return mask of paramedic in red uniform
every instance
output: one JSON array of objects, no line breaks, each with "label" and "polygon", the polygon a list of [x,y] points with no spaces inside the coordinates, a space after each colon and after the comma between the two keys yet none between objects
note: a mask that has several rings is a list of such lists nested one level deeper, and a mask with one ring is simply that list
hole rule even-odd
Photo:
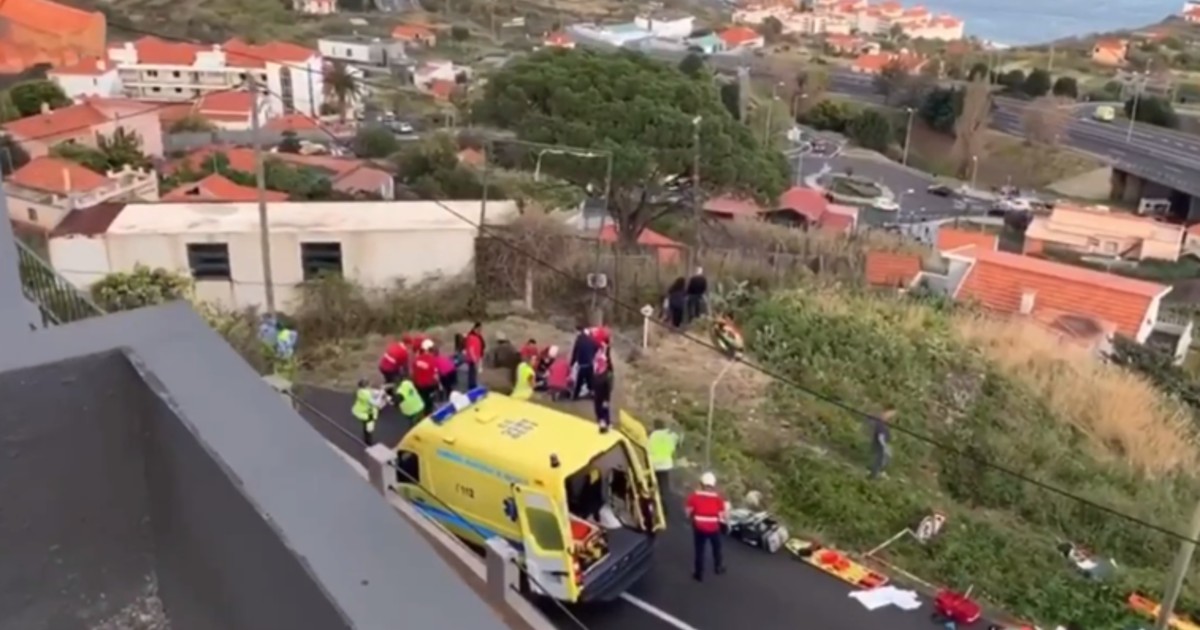
[{"label": "paramedic in red uniform", "polygon": [[384,379],[387,386],[392,386],[398,382],[403,374],[407,372],[408,366],[409,349],[402,343],[392,339],[388,345],[378,364],[379,370]]},{"label": "paramedic in red uniform", "polygon": [[721,538],[727,517],[724,497],[717,491],[715,475],[706,471],[701,477],[701,488],[689,495],[686,502],[686,512],[693,526],[694,544],[694,567],[693,578],[697,581],[704,581],[704,552],[706,546],[711,546],[715,573],[719,575],[725,572],[722,555]]},{"label": "paramedic in red uniform", "polygon": [[432,409],[437,397],[440,385],[440,379],[436,364],[436,359],[432,353],[433,345],[432,340],[424,339],[421,344],[413,362],[411,379],[420,396],[424,401],[427,409]]}]

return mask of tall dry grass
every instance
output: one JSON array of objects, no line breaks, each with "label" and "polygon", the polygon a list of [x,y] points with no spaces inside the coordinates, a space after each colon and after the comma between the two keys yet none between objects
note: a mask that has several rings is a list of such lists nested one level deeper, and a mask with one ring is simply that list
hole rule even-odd
[{"label": "tall dry grass", "polygon": [[1088,348],[1064,340],[1054,333],[1033,322],[971,314],[956,315],[952,324],[963,340],[976,347],[1011,376],[1041,395],[1055,414],[1088,436],[1097,455],[1123,460],[1134,469],[1151,476],[1180,472],[1195,473],[1200,469],[1200,451],[1195,430],[1185,409],[1161,395],[1147,382],[1123,369],[1103,363]]}]

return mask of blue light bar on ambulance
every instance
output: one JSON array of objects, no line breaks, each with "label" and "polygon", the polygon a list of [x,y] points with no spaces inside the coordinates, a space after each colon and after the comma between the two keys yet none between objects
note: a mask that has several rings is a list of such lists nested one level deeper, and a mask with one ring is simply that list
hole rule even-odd
[{"label": "blue light bar on ambulance", "polygon": [[457,392],[453,392],[450,397],[450,401],[437,409],[430,415],[430,419],[436,424],[441,424],[455,415],[481,400],[489,393],[485,387],[479,386],[469,391],[465,394]]}]

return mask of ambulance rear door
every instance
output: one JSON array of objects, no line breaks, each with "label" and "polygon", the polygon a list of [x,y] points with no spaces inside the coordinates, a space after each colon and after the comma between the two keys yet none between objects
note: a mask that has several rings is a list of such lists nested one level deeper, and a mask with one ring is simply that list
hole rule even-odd
[{"label": "ambulance rear door", "polygon": [[643,425],[629,414],[621,410],[618,415],[617,429],[630,443],[634,452],[630,454],[637,460],[633,464],[637,470],[637,475],[641,482],[635,485],[640,498],[653,500],[654,507],[654,515],[653,531],[663,531],[666,527],[666,521],[662,505],[664,498],[662,494],[670,490],[657,487],[657,482],[649,462],[648,444],[649,440],[648,435]]},{"label": "ambulance rear door", "polygon": [[580,591],[580,578],[571,550],[573,542],[567,510],[547,494],[526,485],[514,484],[512,488],[519,526],[523,537],[525,566],[528,573],[531,591],[568,602],[578,602]]}]

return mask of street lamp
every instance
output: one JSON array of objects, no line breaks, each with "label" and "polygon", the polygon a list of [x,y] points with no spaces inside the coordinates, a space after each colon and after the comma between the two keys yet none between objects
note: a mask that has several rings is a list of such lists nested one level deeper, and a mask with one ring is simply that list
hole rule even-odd
[{"label": "street lamp", "polygon": [[972,163],[971,172],[971,189],[974,190],[976,189],[977,174],[978,162],[978,155],[972,155],[971,158]]},{"label": "street lamp", "polygon": [[911,136],[915,114],[915,109],[909,106],[906,110],[908,115],[902,160],[902,165],[907,166]]},{"label": "street lamp", "polygon": [[693,133],[693,156],[692,183],[693,212],[692,223],[693,241],[689,257],[689,269],[696,268],[700,239],[700,224],[702,208],[701,204],[700,179],[701,137],[700,133],[703,116],[697,115],[692,119]]},{"label": "street lamp", "polygon": [[773,115],[774,110],[779,100],[778,93],[778,89],[784,85],[782,81],[772,86],[772,95],[765,118],[763,137],[763,145],[767,146],[770,140],[770,132]]},{"label": "street lamp", "polygon": [[1127,144],[1131,143],[1141,95],[1148,79],[1149,69],[1144,73],[1140,73],[1134,77],[1135,88],[1135,92],[1131,109],[1127,131],[1126,140]]}]

